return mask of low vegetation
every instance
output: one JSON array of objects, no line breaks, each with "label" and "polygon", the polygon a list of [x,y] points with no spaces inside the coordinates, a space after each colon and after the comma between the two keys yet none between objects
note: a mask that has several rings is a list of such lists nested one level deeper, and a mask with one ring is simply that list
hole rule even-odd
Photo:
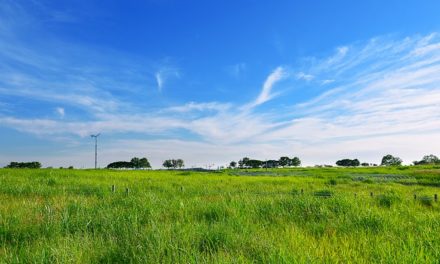
[{"label": "low vegetation", "polygon": [[208,172],[172,171],[124,171],[112,170],[0,169],[0,263],[301,263],[437,263],[440,258],[440,207],[434,195],[440,191],[440,167],[432,166],[406,167],[322,168],[303,168],[235,170]]}]

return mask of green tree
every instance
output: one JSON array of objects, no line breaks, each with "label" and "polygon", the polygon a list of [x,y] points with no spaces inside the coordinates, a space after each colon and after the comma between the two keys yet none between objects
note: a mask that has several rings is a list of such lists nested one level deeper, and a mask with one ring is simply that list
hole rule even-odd
[{"label": "green tree", "polygon": [[183,168],[184,166],[184,161],[181,159],[168,159],[163,162],[163,167],[170,169],[171,168],[175,168],[173,169],[179,168]]},{"label": "green tree", "polygon": [[252,168],[260,168],[263,164],[263,162],[259,160],[250,160],[247,162],[247,166],[251,167]]},{"label": "green tree", "polygon": [[173,167],[175,168],[179,168],[179,169],[184,167],[184,161],[181,159],[176,159],[178,160],[173,160]]},{"label": "green tree", "polygon": [[107,168],[119,168],[124,169],[133,168],[137,169],[144,168],[151,168],[151,166],[147,158],[141,158],[133,157],[130,162],[125,161],[121,161],[113,162],[107,165]]},{"label": "green tree", "polygon": [[338,160],[336,163],[336,165],[340,166],[351,167],[356,167],[360,165],[360,163],[358,159],[341,159],[343,160]]},{"label": "green tree", "polygon": [[289,163],[290,166],[294,166],[297,167],[301,165],[301,160],[297,157],[295,157],[291,159]]},{"label": "green tree", "polygon": [[250,159],[247,157],[242,158],[244,159],[239,160],[238,165],[239,163],[239,168],[249,167],[249,163],[248,165]]},{"label": "green tree", "polygon": [[28,168],[37,169],[41,168],[41,163],[39,162],[34,161],[32,162],[9,162],[11,163],[4,168]]},{"label": "green tree", "polygon": [[419,165],[436,164],[440,164],[440,159],[436,156],[432,154],[428,155],[425,155],[421,161],[413,161],[414,165]]},{"label": "green tree", "polygon": [[278,163],[279,165],[284,167],[289,165],[290,159],[289,157],[283,156],[282,158],[281,156]]},{"label": "green tree", "polygon": [[237,162],[233,161],[231,161],[229,165],[230,168],[235,168],[237,166]]},{"label": "green tree", "polygon": [[382,159],[381,164],[383,166],[400,166],[402,163],[402,159],[401,159],[398,157],[394,157],[394,156],[390,154],[386,154]]},{"label": "green tree", "polygon": [[167,168],[168,169],[172,168],[173,167],[173,163],[172,160],[168,159],[169,160],[165,160],[163,163],[163,167]]},{"label": "green tree", "polygon": [[142,158],[140,159],[139,160],[137,169],[138,168],[142,168],[147,169],[151,168],[151,165],[147,158]]},{"label": "green tree", "polygon": [[266,168],[274,168],[278,167],[279,163],[279,161],[277,160],[268,160],[264,162],[263,163],[263,167]]},{"label": "green tree", "polygon": [[115,161],[117,162],[113,162],[107,165],[107,168],[112,169],[123,169],[134,168],[132,162],[122,161]]},{"label": "green tree", "polygon": [[130,162],[132,163],[134,169],[135,168],[140,168],[140,159],[136,157],[133,157]]}]

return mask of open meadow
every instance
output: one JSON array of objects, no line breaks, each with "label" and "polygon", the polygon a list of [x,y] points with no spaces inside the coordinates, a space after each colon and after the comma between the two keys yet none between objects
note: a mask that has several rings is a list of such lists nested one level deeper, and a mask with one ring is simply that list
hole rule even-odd
[{"label": "open meadow", "polygon": [[350,263],[437,263],[440,258],[440,206],[433,196],[440,193],[440,167],[405,167],[333,168],[308,168],[256,170],[228,170],[215,172],[83,170],[51,169],[0,169],[0,263]]}]

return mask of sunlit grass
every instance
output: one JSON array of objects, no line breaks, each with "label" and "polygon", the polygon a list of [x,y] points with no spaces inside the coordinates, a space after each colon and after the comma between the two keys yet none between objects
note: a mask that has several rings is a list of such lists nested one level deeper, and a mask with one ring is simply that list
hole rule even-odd
[{"label": "sunlit grass", "polygon": [[[265,170],[236,170],[217,173],[203,173],[172,171],[45,170],[0,170],[0,263],[166,263],[227,262],[240,263],[330,263],[337,262],[369,263],[373,262],[394,263],[436,263],[440,257],[440,207],[433,198],[440,185],[440,169],[433,167],[412,167],[408,168],[308,168]],[[111,185],[116,185],[116,192],[111,191]],[[131,189],[128,196],[125,188]]]}]

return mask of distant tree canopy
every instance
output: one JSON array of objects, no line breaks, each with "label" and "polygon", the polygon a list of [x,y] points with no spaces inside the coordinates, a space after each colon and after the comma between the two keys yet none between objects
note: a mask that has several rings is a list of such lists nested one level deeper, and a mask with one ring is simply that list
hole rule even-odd
[{"label": "distant tree canopy", "polygon": [[168,169],[173,167],[173,165],[172,160],[165,160],[163,163],[163,167],[168,168]]},{"label": "distant tree canopy", "polygon": [[402,163],[402,159],[398,157],[395,157],[389,154],[383,157],[381,163],[382,166],[400,166]]},{"label": "distant tree canopy", "polygon": [[294,166],[297,167],[301,165],[301,161],[298,157],[294,157],[294,158],[290,160],[290,166]]},{"label": "distant tree canopy", "polygon": [[279,161],[277,160],[267,160],[265,163],[264,161],[263,168],[277,168],[279,165]]},{"label": "distant tree canopy", "polygon": [[131,162],[123,161],[115,161],[117,162],[113,162],[107,165],[107,168],[134,168],[132,163]]},{"label": "distant tree canopy", "polygon": [[244,158],[238,161],[239,168],[241,168],[248,167],[248,163],[250,159],[248,157],[244,157]]},{"label": "distant tree canopy", "polygon": [[343,160],[338,160],[336,163],[336,165],[340,166],[349,167],[356,167],[360,165],[360,161],[357,159],[341,159]]},{"label": "distant tree canopy", "polygon": [[151,166],[147,158],[141,158],[133,157],[130,162],[124,161],[118,161],[108,164],[107,168],[111,168],[113,169],[118,168],[123,169],[121,168],[127,169],[131,168],[136,169],[147,168],[151,168]]},{"label": "distant tree canopy", "polygon": [[253,159],[249,159],[246,164],[248,167],[255,168],[260,168],[263,164],[263,162],[259,160]]},{"label": "distant tree canopy", "polygon": [[34,161],[32,162],[10,162],[10,164],[4,167],[7,168],[33,168],[31,169],[41,168],[41,163],[39,162]]},{"label": "distant tree canopy", "polygon": [[181,159],[168,159],[163,162],[163,167],[167,168],[168,169],[172,168],[175,169],[179,168],[179,169],[184,167],[184,161]]},{"label": "distant tree canopy", "polygon": [[285,156],[281,157],[280,156],[279,162],[279,166],[284,166],[282,167],[288,166],[290,162],[290,158]]},{"label": "distant tree canopy", "polygon": [[432,154],[428,155],[425,155],[421,161],[413,161],[414,165],[425,165],[440,164],[440,159],[436,156]]},{"label": "distant tree canopy", "polygon": [[231,161],[229,165],[230,168],[235,168],[237,166],[237,162],[233,161]]},{"label": "distant tree canopy", "polygon": [[277,160],[268,160],[264,161],[253,159],[246,157],[238,161],[238,164],[239,168],[273,168],[281,166],[285,167],[296,166],[300,166],[301,162],[299,158],[297,157],[291,158],[284,156]]},{"label": "distant tree canopy", "polygon": [[141,158],[133,157],[130,162],[133,164],[134,168],[138,169],[139,168],[151,168],[151,166],[147,158]]}]

